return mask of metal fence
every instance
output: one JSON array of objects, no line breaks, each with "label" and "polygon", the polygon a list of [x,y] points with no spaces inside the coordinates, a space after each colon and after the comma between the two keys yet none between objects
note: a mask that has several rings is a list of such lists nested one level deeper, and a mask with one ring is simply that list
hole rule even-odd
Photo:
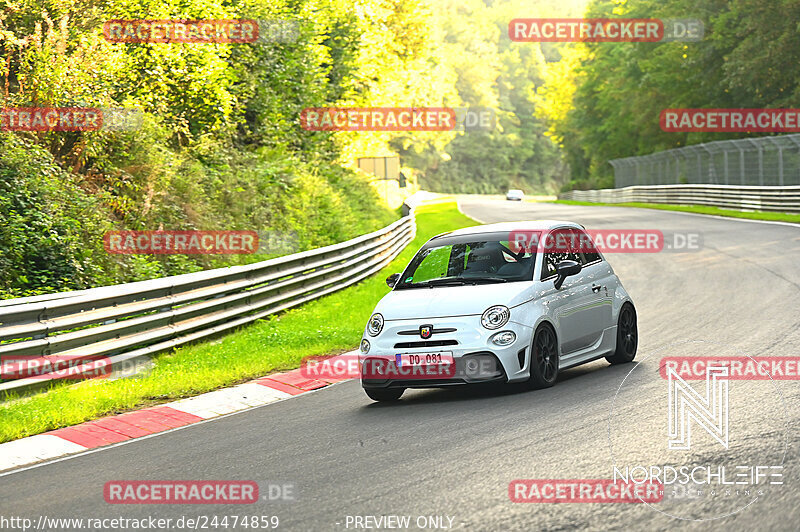
[{"label": "metal fence", "polygon": [[800,134],[718,141],[669,150],[648,155],[611,160],[610,164],[614,167],[616,188],[638,185],[701,184],[773,186],[800,185]]},{"label": "metal fence", "polygon": [[409,215],[385,228],[342,243],[252,264],[87,290],[0,301],[0,364],[5,364],[3,375],[17,377],[0,384],[0,392],[26,392],[47,386],[64,377],[79,379],[139,367],[154,354],[232,329],[323,296],[358,282],[382,269],[413,240],[416,230],[413,209]]},{"label": "metal fence", "polygon": [[800,186],[768,187],[721,185],[695,185],[666,185],[632,186],[616,189],[580,191],[576,190],[560,194],[559,199],[580,201],[610,203],[621,203],[634,202],[693,205],[705,205],[731,209],[751,211],[766,211],[792,213],[800,213]]}]

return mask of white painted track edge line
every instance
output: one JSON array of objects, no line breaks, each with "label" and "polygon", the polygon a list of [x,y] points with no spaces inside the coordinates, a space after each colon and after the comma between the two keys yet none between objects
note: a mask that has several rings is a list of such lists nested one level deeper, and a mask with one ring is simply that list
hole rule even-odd
[{"label": "white painted track edge line", "polygon": [[456,202],[457,206],[457,210],[463,215],[467,217],[480,224],[487,224],[488,222],[480,220],[477,218],[466,213],[462,210],[460,201],[457,197]]}]

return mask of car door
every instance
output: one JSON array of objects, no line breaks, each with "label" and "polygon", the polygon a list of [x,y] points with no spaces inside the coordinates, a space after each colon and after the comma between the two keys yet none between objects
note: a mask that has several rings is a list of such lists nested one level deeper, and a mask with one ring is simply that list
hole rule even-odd
[{"label": "car door", "polygon": [[573,229],[583,243],[578,251],[581,259],[582,272],[585,276],[585,282],[589,287],[591,294],[584,316],[588,333],[587,339],[587,346],[593,345],[600,340],[604,330],[614,325],[612,317],[613,300],[617,284],[617,279],[610,266],[596,249],[590,237],[584,230]]},{"label": "car door", "polygon": [[[560,290],[551,287],[545,294],[552,302],[553,315],[558,325],[562,356],[568,360],[569,355],[583,350],[597,342],[605,326],[604,291],[599,283],[604,277],[601,269],[597,263],[589,263],[580,247],[572,247],[565,251],[557,246],[553,249],[546,249],[544,254],[541,280],[550,282],[556,279],[555,266],[563,260],[574,260],[582,265],[582,272],[566,279]],[[552,231],[554,242],[563,237],[572,243],[579,234],[578,230],[571,228],[562,228]]]}]

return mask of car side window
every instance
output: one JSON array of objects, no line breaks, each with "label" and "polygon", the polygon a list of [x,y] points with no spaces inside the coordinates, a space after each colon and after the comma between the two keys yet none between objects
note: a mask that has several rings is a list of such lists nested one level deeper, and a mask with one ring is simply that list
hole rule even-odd
[{"label": "car side window", "polygon": [[584,265],[593,264],[602,261],[602,259],[594,244],[590,235],[583,231],[576,230],[580,239],[581,244],[580,248],[582,257],[582,264]]}]

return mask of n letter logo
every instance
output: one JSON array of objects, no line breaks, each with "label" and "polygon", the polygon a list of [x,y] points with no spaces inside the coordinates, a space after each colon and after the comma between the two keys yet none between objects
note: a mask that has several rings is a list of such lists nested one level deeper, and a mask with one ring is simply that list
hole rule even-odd
[{"label": "n letter logo", "polygon": [[729,368],[725,366],[708,366],[706,368],[706,386],[705,397],[701,396],[678,375],[673,368],[667,368],[669,392],[668,417],[669,433],[668,446],[669,450],[690,450],[692,441],[692,420],[705,430],[727,450],[729,441],[729,421],[728,417],[729,397]]}]

